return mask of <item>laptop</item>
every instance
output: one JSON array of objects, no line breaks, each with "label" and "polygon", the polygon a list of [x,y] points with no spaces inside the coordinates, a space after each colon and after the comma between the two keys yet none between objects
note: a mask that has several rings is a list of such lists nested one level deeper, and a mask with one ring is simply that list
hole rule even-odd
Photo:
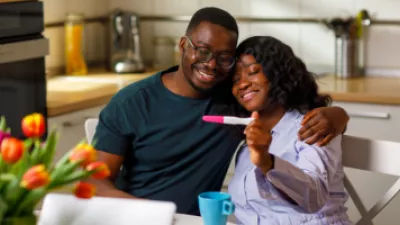
[{"label": "laptop", "polygon": [[143,200],[116,198],[100,197],[94,197],[90,199],[80,199],[71,194],[49,193],[45,197],[39,218],[38,225],[88,225],[92,224],[101,225],[172,225],[177,206],[172,202],[168,202],[148,200]]}]

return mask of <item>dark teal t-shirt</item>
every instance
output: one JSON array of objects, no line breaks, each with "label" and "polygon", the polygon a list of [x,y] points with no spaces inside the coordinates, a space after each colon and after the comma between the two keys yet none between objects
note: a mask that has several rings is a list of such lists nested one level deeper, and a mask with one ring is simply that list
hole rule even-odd
[{"label": "dark teal t-shirt", "polygon": [[164,72],[160,72],[150,77],[125,87],[116,94],[100,114],[98,127],[94,138],[96,142],[95,147],[99,150],[126,157],[123,167],[127,170],[123,178],[126,183],[125,191],[135,196],[155,200],[172,201],[176,203],[178,213],[199,215],[197,197],[201,192],[220,190],[231,159],[238,144],[243,138],[242,130],[236,126],[206,123],[202,121],[202,116],[210,114],[231,115],[235,114],[233,105],[215,100],[219,96],[213,96],[207,99],[193,99],[177,95],[165,88],[161,80],[162,73],[174,71],[178,67],[174,67]]}]

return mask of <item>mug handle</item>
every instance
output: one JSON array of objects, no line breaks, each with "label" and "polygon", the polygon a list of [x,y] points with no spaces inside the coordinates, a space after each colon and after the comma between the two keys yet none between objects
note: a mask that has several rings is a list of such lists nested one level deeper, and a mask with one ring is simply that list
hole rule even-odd
[{"label": "mug handle", "polygon": [[223,203],[223,207],[222,211],[223,215],[227,215],[227,216],[231,215],[234,211],[235,209],[235,205],[230,201],[224,201]]}]

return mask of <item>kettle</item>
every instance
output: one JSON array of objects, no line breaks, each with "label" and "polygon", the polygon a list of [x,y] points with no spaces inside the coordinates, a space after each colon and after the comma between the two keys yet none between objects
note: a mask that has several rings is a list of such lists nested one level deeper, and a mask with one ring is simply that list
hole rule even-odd
[{"label": "kettle", "polygon": [[131,73],[144,72],[145,68],[142,57],[141,52],[140,40],[139,27],[139,16],[132,12],[117,9],[111,13],[110,20],[110,33],[109,66],[112,71],[116,73]]}]

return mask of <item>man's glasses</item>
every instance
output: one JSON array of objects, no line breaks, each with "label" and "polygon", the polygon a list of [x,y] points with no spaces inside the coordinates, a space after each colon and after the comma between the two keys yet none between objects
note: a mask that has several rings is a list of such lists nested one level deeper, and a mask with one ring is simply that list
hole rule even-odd
[{"label": "man's glasses", "polygon": [[195,52],[196,59],[200,62],[205,63],[209,62],[212,58],[215,58],[219,67],[225,70],[229,70],[230,69],[234,66],[235,62],[236,61],[234,56],[225,53],[219,54],[214,53],[209,49],[206,47],[201,47],[194,45],[191,39],[187,36],[185,36],[188,40],[191,46]]}]

